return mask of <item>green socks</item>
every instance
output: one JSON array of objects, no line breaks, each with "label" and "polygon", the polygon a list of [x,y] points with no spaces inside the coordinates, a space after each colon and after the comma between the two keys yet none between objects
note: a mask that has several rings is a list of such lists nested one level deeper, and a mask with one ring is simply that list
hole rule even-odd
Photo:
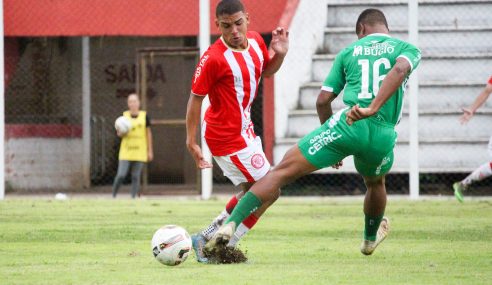
[{"label": "green socks", "polygon": [[252,193],[248,191],[240,200],[236,206],[231,214],[231,216],[227,219],[226,224],[231,222],[235,222],[236,227],[241,224],[241,222],[253,212],[260,207],[262,203],[259,198]]},{"label": "green socks", "polygon": [[376,239],[378,229],[383,217],[383,213],[382,215],[375,217],[371,217],[367,215],[365,215],[365,224],[364,239],[366,240],[375,241]]}]

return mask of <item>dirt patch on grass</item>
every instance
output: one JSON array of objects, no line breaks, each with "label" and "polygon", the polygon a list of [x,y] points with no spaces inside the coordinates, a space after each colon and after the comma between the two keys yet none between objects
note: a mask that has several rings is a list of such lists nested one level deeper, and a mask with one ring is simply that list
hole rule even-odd
[{"label": "dirt patch on grass", "polygon": [[208,258],[210,263],[221,264],[228,264],[243,263],[248,260],[245,254],[240,249],[231,247],[227,247],[226,245],[221,244],[217,244],[216,248],[210,249],[205,248],[204,251],[205,256]]}]

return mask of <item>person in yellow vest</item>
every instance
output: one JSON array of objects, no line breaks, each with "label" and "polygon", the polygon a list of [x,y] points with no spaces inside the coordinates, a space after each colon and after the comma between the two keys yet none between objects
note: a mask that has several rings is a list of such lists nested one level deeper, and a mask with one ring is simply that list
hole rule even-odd
[{"label": "person in yellow vest", "polygon": [[128,109],[127,111],[123,112],[123,116],[127,117],[131,122],[132,127],[128,133],[124,135],[117,130],[117,135],[122,138],[119,153],[119,160],[117,174],[114,180],[112,190],[113,199],[115,198],[119,188],[123,182],[130,168],[131,168],[131,181],[132,179],[131,194],[132,198],[135,198],[139,190],[140,184],[140,178],[144,163],[152,161],[153,155],[152,133],[150,127],[150,120],[146,112],[140,109],[140,101],[137,94],[130,94],[127,99]]}]

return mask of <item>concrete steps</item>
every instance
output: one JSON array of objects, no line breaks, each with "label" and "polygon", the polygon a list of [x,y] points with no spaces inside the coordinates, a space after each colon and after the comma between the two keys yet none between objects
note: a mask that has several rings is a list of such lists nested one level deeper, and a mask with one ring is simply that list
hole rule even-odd
[{"label": "concrete steps", "polygon": [[[486,81],[489,77],[492,64],[492,0],[419,0],[419,47],[422,52],[422,60],[418,70],[420,82],[419,89],[419,142],[421,172],[467,172],[476,167],[478,163],[488,159],[487,152],[487,143],[492,131],[492,99],[487,102],[467,125],[460,125],[459,120],[462,107],[470,105],[485,85]],[[316,112],[316,101],[322,82],[330,71],[336,54],[343,48],[357,40],[354,30],[356,20],[360,12],[370,6],[383,10],[388,19],[391,36],[408,40],[408,1],[400,0],[331,0],[328,5],[328,13],[323,42],[312,58],[311,81],[303,84],[299,90],[297,108],[288,112],[288,126],[283,138],[277,138],[274,150],[274,159],[277,164],[286,151],[302,137],[320,125]],[[398,135],[393,172],[407,172],[409,168],[409,133],[408,102],[405,102],[401,122],[396,128]],[[345,166],[341,170],[325,169],[320,172],[355,172],[353,162],[350,158],[344,160]],[[332,105],[334,111],[344,108],[342,92]]]}]

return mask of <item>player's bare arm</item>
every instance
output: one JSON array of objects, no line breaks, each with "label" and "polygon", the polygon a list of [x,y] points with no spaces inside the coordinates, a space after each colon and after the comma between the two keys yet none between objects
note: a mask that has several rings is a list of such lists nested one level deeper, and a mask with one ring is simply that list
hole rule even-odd
[{"label": "player's bare arm", "polygon": [[271,49],[274,53],[264,71],[261,75],[265,77],[269,77],[276,73],[280,68],[286,55],[288,51],[289,45],[289,32],[281,27],[279,27],[272,32],[272,40],[270,46]]},{"label": "player's bare arm", "polygon": [[197,168],[201,169],[210,168],[212,167],[212,164],[204,159],[202,151],[200,147],[196,141],[196,135],[198,127],[200,120],[201,108],[203,100],[206,96],[198,96],[191,93],[187,106],[186,121],[186,128],[187,134],[186,145],[188,150],[192,156],[195,161]]},{"label": "player's bare arm", "polygon": [[150,128],[147,128],[146,132],[148,147],[148,162],[152,161],[154,156],[153,147],[153,141],[152,132]]},{"label": "player's bare arm", "polygon": [[333,92],[325,91],[326,90],[321,90],[318,96],[316,103],[316,107],[318,116],[321,124],[322,124],[328,120],[333,114],[332,108],[331,105],[336,96]]},{"label": "player's bare arm", "polygon": [[462,108],[463,114],[460,118],[460,120],[461,124],[465,124],[472,118],[476,111],[477,110],[486,102],[489,96],[492,92],[492,84],[488,83],[479,95],[475,100],[472,105],[466,108]]},{"label": "player's bare arm", "polygon": [[[316,107],[319,119],[321,124],[325,122],[333,115],[333,111],[331,105],[332,101],[338,96],[332,92],[321,90],[316,102]],[[334,167],[332,168],[339,169],[342,165],[343,167],[343,161],[341,161],[331,166]]]},{"label": "player's bare arm", "polygon": [[354,122],[371,116],[377,113],[379,110],[395,92],[402,84],[408,74],[411,70],[410,63],[406,59],[402,58],[398,58],[394,66],[387,75],[382,82],[381,86],[378,93],[373,100],[370,105],[366,108],[361,108],[357,105],[353,106],[347,114],[346,118],[348,124],[350,125]]}]

